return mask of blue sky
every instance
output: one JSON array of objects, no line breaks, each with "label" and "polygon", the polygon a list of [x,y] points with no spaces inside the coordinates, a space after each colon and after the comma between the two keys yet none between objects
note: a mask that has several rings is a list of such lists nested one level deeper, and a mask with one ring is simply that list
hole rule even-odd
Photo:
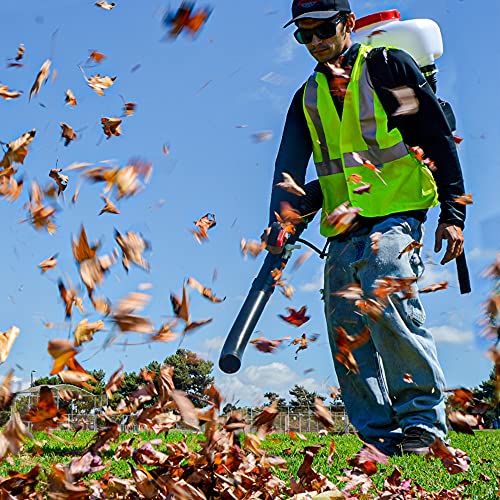
[{"label": "blue sky", "polygon": [[[136,289],[140,283],[152,283],[152,300],[144,312],[158,325],[172,313],[168,294],[181,291],[183,280],[191,275],[227,299],[223,304],[212,304],[191,290],[191,313],[194,319],[213,317],[213,322],[189,335],[182,345],[216,361],[221,346],[264,256],[245,260],[239,252],[240,238],[258,238],[266,224],[273,166],[288,104],[293,94],[314,68],[314,60],[292,39],[293,28],[281,29],[290,16],[289,0],[212,0],[213,13],[197,38],[182,35],[174,41],[162,41],[161,16],[169,4],[157,1],[116,0],[117,7],[109,12],[95,7],[92,1],[74,0],[69,8],[54,0],[25,0],[21,9],[13,3],[2,6],[4,24],[0,34],[0,82],[25,93],[20,99],[0,102],[0,140],[7,143],[33,127],[38,130],[21,171],[27,181],[47,182],[50,168],[68,166],[74,162],[96,163],[107,159],[124,166],[131,157],[144,157],[155,165],[152,180],[138,196],[119,202],[121,214],[96,216],[102,206],[100,185],[84,184],[76,206],[69,201],[79,180],[74,172],[57,216],[58,231],[53,236],[18,222],[25,218],[26,190],[15,204],[0,200],[3,221],[2,278],[0,289],[0,331],[16,325],[22,330],[0,375],[13,366],[20,385],[26,386],[32,369],[39,376],[48,374],[52,363],[46,347],[49,339],[66,338],[69,326],[64,324],[64,309],[58,295],[57,278],[69,276],[77,282],[77,271],[71,254],[71,238],[83,222],[90,240],[101,239],[104,254],[114,249],[113,230],[141,232],[151,243],[151,274],[133,267],[127,276],[119,264],[112,269],[100,292],[113,301]],[[499,137],[496,65],[491,63],[496,37],[479,19],[475,1],[387,0],[351,2],[357,17],[388,8],[399,8],[404,19],[432,18],[442,27],[445,50],[439,61],[439,96],[452,102],[458,119],[458,134],[465,139],[459,149],[468,192],[473,192],[475,202],[469,210],[466,240],[474,292],[469,296],[459,296],[454,265],[427,267],[426,283],[450,279],[450,289],[423,297],[427,310],[427,324],[437,337],[439,355],[450,387],[476,385],[487,377],[492,366],[483,353],[489,344],[478,338],[476,321],[490,285],[479,275],[498,251],[500,218],[496,202],[499,160],[495,145]],[[296,382],[326,394],[328,385],[336,385],[319,294],[323,262],[313,256],[289,279],[298,290],[291,301],[276,293],[257,328],[268,338],[318,332],[322,337],[295,360],[291,346],[271,355],[248,348],[240,374],[226,377],[215,369],[216,380],[229,398],[257,404],[268,389],[285,394]],[[102,368],[110,375],[123,362],[126,370],[137,370],[152,360],[161,361],[176,350],[178,343],[101,348],[108,333],[101,332],[77,357],[87,369]],[[85,62],[91,48],[108,56],[98,67],[86,68],[86,73],[117,76],[115,84],[100,98],[86,84],[78,66]],[[99,118],[122,114],[122,97],[137,104],[137,113],[124,121],[122,137],[104,138]],[[217,215],[217,226],[209,232],[210,241],[200,246],[189,232],[192,222],[209,211]],[[49,57],[58,73],[29,103],[27,94],[41,65]],[[277,318],[289,305],[297,308],[306,303],[313,319],[302,328],[296,329]],[[19,42],[26,46],[25,67],[6,69],[5,60],[15,56]],[[70,124],[80,136],[66,148],[60,138],[60,121]],[[432,252],[437,209],[429,217],[424,252]],[[58,251],[59,265],[42,276],[36,265]],[[313,223],[304,236],[322,246],[317,222]],[[64,105],[64,93],[70,87],[79,101],[75,109]],[[251,135],[271,130],[272,139],[256,144]],[[488,17],[499,18],[500,5],[490,0]],[[44,329],[43,321],[53,321],[60,329]],[[131,344],[144,339],[133,333],[127,339]],[[170,146],[170,155],[162,154],[163,144]],[[73,328],[83,316],[75,312]],[[215,268],[219,277],[212,284]],[[307,178],[315,176],[312,166]]]}]

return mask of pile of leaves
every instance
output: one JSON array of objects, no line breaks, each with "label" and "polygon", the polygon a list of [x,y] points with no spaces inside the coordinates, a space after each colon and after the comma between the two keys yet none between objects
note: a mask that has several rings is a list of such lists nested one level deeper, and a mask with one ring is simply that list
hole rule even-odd
[{"label": "pile of leaves", "polygon": [[[275,474],[278,469],[287,470],[287,459],[265,453],[261,443],[273,429],[273,422],[278,414],[277,402],[263,409],[253,422],[254,433],[248,431],[249,426],[237,411],[225,417],[219,414],[224,399],[213,385],[207,388],[204,395],[209,409],[197,409],[184,392],[175,389],[173,381],[173,367],[163,365],[157,378],[153,372],[142,372],[144,384],[126,400],[122,400],[116,409],[104,408],[104,426],[94,434],[80,456],[75,456],[68,464],[56,463],[45,477],[41,473],[41,468],[38,464],[26,473],[9,472],[9,477],[0,480],[1,498],[35,499],[44,498],[43,493],[54,499],[171,499],[264,499],[287,498],[305,493],[314,494],[328,492],[332,497],[349,498],[418,498],[461,498],[462,486],[432,494],[409,479],[402,479],[401,470],[395,467],[381,489],[376,488],[371,478],[378,470],[378,464],[388,465],[388,458],[368,443],[348,463],[352,467],[336,478],[342,488],[341,492],[329,478],[317,472],[312,466],[315,456],[324,445],[304,446],[303,460],[295,477],[291,477],[289,485]],[[50,431],[65,424],[65,411],[58,408],[50,388],[42,385],[38,401],[22,417],[13,408],[11,417],[0,437],[0,457],[13,463],[10,456],[20,453],[27,438],[34,439],[26,424],[30,422],[34,430]],[[114,420],[117,414],[127,416],[127,425],[151,430],[156,434],[167,433],[180,422],[197,432],[203,431],[204,438],[199,453],[190,449],[185,440],[175,443],[166,443],[160,451],[161,438],[142,442],[133,437],[121,442],[111,457],[109,453],[110,443],[119,441],[121,425]],[[437,439],[431,449],[431,455],[441,458],[449,473],[467,472],[469,461],[463,452],[447,447]],[[130,467],[130,478],[121,478],[109,473],[110,460],[127,460]],[[332,416],[318,397],[314,416],[327,429],[333,426]],[[7,409],[13,397],[8,384],[4,383],[0,391],[2,407]],[[111,395],[119,384],[120,374],[115,372],[106,388]],[[329,464],[335,451],[335,443],[332,438],[330,445]]]}]

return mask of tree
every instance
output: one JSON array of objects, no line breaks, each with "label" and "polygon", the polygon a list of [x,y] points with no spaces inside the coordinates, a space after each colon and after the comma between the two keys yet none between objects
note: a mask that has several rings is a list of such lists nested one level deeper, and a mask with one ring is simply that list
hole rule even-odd
[{"label": "tree", "polygon": [[315,398],[318,397],[323,401],[327,398],[324,397],[315,392],[311,392],[306,389],[302,386],[296,384],[293,389],[290,390],[289,393],[292,397],[289,404],[291,411],[295,411],[298,409],[307,407],[314,410]]},{"label": "tree", "polygon": [[268,392],[263,395],[269,401],[265,403],[264,402],[264,406],[269,406],[275,401],[277,401],[277,407],[278,411],[286,411],[288,407],[288,403],[287,402],[284,398],[280,397],[278,393],[270,392]]},{"label": "tree", "polygon": [[176,353],[166,358],[163,363],[174,367],[173,381],[176,389],[183,390],[189,395],[194,396],[192,400],[196,407],[203,407],[207,404],[204,400],[203,391],[213,383],[214,377],[212,376],[213,362],[198,358],[196,354],[186,349],[178,349]]},{"label": "tree", "polygon": [[481,383],[478,387],[473,389],[473,395],[476,400],[483,401],[490,404],[490,408],[483,414],[484,424],[486,428],[494,426],[493,425],[494,420],[500,418],[500,402],[496,398],[495,391],[496,393],[496,368],[493,367],[489,378]]}]

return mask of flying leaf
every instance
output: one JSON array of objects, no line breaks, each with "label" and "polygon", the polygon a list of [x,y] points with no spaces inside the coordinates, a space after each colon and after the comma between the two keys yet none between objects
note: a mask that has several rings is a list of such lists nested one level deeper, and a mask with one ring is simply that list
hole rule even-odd
[{"label": "flying leaf", "polygon": [[[51,169],[49,173],[49,177],[53,179],[56,183],[58,188],[58,192],[57,195],[58,195],[66,189],[69,181],[69,177],[61,173],[62,169],[58,168],[60,169],[54,168],[56,169]],[[76,139],[76,134],[75,137]]]},{"label": "flying leaf", "polygon": [[93,89],[99,96],[104,96],[104,90],[107,89],[113,85],[117,77],[101,76],[99,73],[89,78],[86,76],[82,68],[80,68],[87,83],[89,87]]},{"label": "flying leaf", "polygon": [[103,200],[105,202],[105,206],[101,209],[98,215],[102,215],[103,213],[120,214],[119,210],[113,202],[107,197],[103,195],[99,195]]},{"label": "flying leaf", "polygon": [[189,277],[187,283],[188,285],[192,287],[198,291],[205,297],[209,300],[215,303],[219,303],[224,301],[225,297],[221,299],[215,296],[210,288],[205,287],[198,282],[198,281],[191,277]]},{"label": "flying leaf", "polygon": [[396,116],[416,114],[420,108],[420,104],[415,92],[411,87],[407,86],[402,86],[395,88],[389,88],[390,91],[398,101],[399,106],[396,110],[392,115],[393,117]]},{"label": "flying leaf", "polygon": [[29,410],[24,417],[24,419],[32,423],[34,430],[43,430],[53,428],[57,428],[66,418],[66,411],[57,407],[53,394],[50,388],[46,386],[41,386],[38,399],[34,407]]},{"label": "flying leaf", "polygon": [[105,54],[102,53],[95,50],[92,50],[89,55],[90,60],[91,59],[97,63],[101,63],[106,58]]},{"label": "flying leaf", "polygon": [[444,282],[440,282],[433,284],[429,285],[421,289],[419,289],[419,293],[430,293],[445,289],[446,289],[448,285],[448,281],[442,281]]},{"label": "flying leaf", "polygon": [[83,314],[84,312],[83,303],[81,297],[79,297],[77,291],[70,282],[68,289],[66,287],[61,279],[59,279],[58,284],[58,288],[62,299],[65,305],[65,314],[66,318],[71,318],[72,314],[73,305],[77,307]]},{"label": "flying leaf", "polygon": [[303,188],[298,185],[295,181],[291,175],[286,172],[282,172],[283,181],[276,184],[276,187],[279,187],[288,192],[300,196],[304,196],[306,193]]},{"label": "flying leaf", "polygon": [[101,319],[95,322],[89,323],[87,319],[82,319],[78,324],[74,332],[74,346],[78,347],[84,343],[93,340],[93,336],[96,332],[101,331],[104,327],[104,323]]},{"label": "flying leaf", "polygon": [[353,193],[358,194],[369,193],[372,186],[372,185],[368,183],[364,183],[363,185],[353,190]]},{"label": "flying leaf", "polygon": [[42,65],[37,75],[30,91],[29,99],[31,99],[33,95],[38,93],[42,84],[48,79],[50,72],[51,62],[48,58]]},{"label": "flying leaf", "polygon": [[333,429],[334,425],[333,417],[328,409],[324,405],[322,400],[318,396],[315,399],[315,411],[314,415],[317,421],[321,424],[328,429]]},{"label": "flying leaf", "polygon": [[336,292],[333,292],[331,295],[341,297],[347,300],[360,300],[363,296],[363,292],[360,285],[356,283],[352,283],[345,286]]},{"label": "flying leaf", "polygon": [[277,348],[281,346],[282,342],[286,340],[290,340],[290,336],[286,336],[279,339],[273,340],[267,339],[263,337],[258,337],[254,339],[250,340],[250,343],[254,345],[260,352],[270,353],[274,352]]},{"label": "flying leaf", "polygon": [[131,116],[135,113],[137,106],[137,104],[133,102],[125,102],[124,105],[124,113],[126,117],[130,117]]},{"label": "flying leaf", "polygon": [[58,254],[56,254],[44,260],[39,264],[38,265],[41,269],[42,274],[46,272],[47,270],[52,269],[57,265],[57,260],[56,258]]},{"label": "flying leaf", "polygon": [[194,11],[194,2],[188,1],[183,1],[180,7],[175,11],[167,12],[162,21],[163,25],[168,29],[168,36],[175,39],[183,30],[187,30],[193,37],[199,31],[208,19],[211,13],[211,9],[204,7]]},{"label": "flying leaf", "polygon": [[123,121],[121,119],[114,117],[110,118],[104,117],[100,119],[104,133],[108,139],[114,136],[121,136],[121,129],[120,125]]},{"label": "flying leaf", "polygon": [[296,310],[292,307],[287,307],[289,314],[288,316],[282,315],[280,313],[279,317],[285,321],[295,326],[300,326],[309,321],[310,317],[306,316],[307,306],[303,306],[298,310]]},{"label": "flying leaf", "polygon": [[4,99],[5,100],[11,100],[20,97],[22,94],[22,92],[9,90],[9,87],[0,83],[0,97]]},{"label": "flying leaf", "polygon": [[65,103],[68,105],[72,106],[76,106],[77,105],[77,101],[71,89],[69,89],[66,91],[65,98]]},{"label": "flying leaf", "polygon": [[335,327],[336,334],[335,340],[337,351],[334,357],[349,370],[355,373],[359,374],[359,369],[356,361],[352,353],[352,351],[361,345],[367,342],[371,334],[369,327],[365,327],[358,335],[354,336],[349,335],[343,327]]},{"label": "flying leaf", "polygon": [[468,471],[470,464],[470,459],[464,451],[447,446],[441,439],[436,438],[434,442],[430,447],[430,456],[435,456],[441,459],[444,466],[450,474],[463,473]]},{"label": "flying leaf", "polygon": [[0,387],[0,410],[4,411],[10,407],[11,403],[16,395],[15,393],[12,393],[11,388],[13,377],[14,370],[10,370],[4,378],[2,383]]},{"label": "flying leaf", "polygon": [[477,427],[479,423],[479,416],[477,415],[466,414],[458,411],[454,411],[447,414],[448,421],[451,427],[454,431],[467,434],[474,435],[473,427]]},{"label": "flying leaf", "polygon": [[124,236],[115,229],[115,239],[119,246],[122,252],[122,263],[127,273],[130,268],[130,263],[132,263],[148,271],[149,271],[149,264],[145,259],[143,255],[143,251],[150,249],[150,244],[139,234],[129,231]]},{"label": "flying leaf", "polygon": [[20,43],[19,48],[18,46],[17,53],[15,59],[16,61],[20,61],[24,56],[25,52],[25,47],[23,43]]},{"label": "flying leaf", "polygon": [[472,194],[464,194],[453,198],[453,201],[463,205],[468,205],[473,204]]},{"label": "flying leaf", "polygon": [[78,351],[69,340],[56,339],[49,341],[48,346],[48,352],[54,359],[54,364],[50,373],[50,375],[54,375],[58,373],[63,370],[66,365],[73,360]]},{"label": "flying leaf", "polygon": [[[19,163],[23,164],[26,156],[28,152],[28,146],[33,140],[37,131],[33,128],[31,131],[27,132],[17,139],[7,144],[7,149],[1,162],[0,163],[0,167],[7,169],[14,163]],[[5,171],[1,173],[5,176]]]},{"label": "flying leaf", "polygon": [[333,226],[337,233],[340,234],[346,231],[351,227],[354,222],[358,214],[363,210],[358,207],[354,207],[350,205],[350,201],[346,201],[340,205],[328,215],[325,222],[330,225]]},{"label": "flying leaf", "polygon": [[399,259],[406,253],[407,253],[415,249],[422,248],[423,246],[423,244],[419,242],[414,240],[409,244],[399,253],[398,258]]},{"label": "flying leaf", "polygon": [[105,10],[111,11],[116,5],[114,2],[110,3],[107,3],[109,2],[102,0],[98,0],[100,1],[95,2],[95,5]]},{"label": "flying leaf", "polygon": [[191,230],[191,232],[200,244],[205,240],[209,240],[208,239],[207,231],[216,225],[216,218],[215,214],[211,213],[207,213],[202,217],[195,221],[194,222],[195,226],[199,229]]},{"label": "flying leaf", "polygon": [[6,361],[9,354],[13,346],[14,342],[18,336],[20,332],[19,327],[13,326],[4,332],[0,332],[0,362],[3,363]]},{"label": "flying leaf", "polygon": [[245,257],[249,254],[255,258],[266,248],[266,244],[262,241],[241,239],[240,244],[240,248],[242,253]]}]

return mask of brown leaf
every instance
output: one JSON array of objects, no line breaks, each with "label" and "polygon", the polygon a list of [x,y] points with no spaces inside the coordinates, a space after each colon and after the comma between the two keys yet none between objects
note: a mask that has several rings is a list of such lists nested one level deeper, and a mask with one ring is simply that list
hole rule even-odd
[{"label": "brown leaf", "polygon": [[199,421],[196,408],[190,400],[186,397],[186,393],[183,391],[175,390],[171,392],[171,397],[175,403],[181,415],[183,422],[190,427],[194,429],[199,430]]},{"label": "brown leaf", "polygon": [[309,321],[310,317],[306,316],[307,306],[303,306],[298,310],[296,310],[292,307],[286,307],[290,315],[286,316],[281,314],[278,316],[285,321],[295,326],[300,326]]},{"label": "brown leaf", "polygon": [[436,438],[434,442],[430,447],[430,456],[435,456],[441,459],[443,464],[448,472],[451,474],[466,472],[469,468],[470,464],[470,458],[461,450],[446,446],[441,439]]},{"label": "brown leaf", "polygon": [[58,281],[58,288],[62,299],[65,305],[65,314],[66,318],[70,318],[72,315],[73,304],[83,313],[84,313],[83,303],[81,297],[79,297],[77,291],[70,282],[68,290],[60,278]]},{"label": "brown leaf", "polygon": [[281,346],[282,342],[286,340],[290,340],[291,337],[287,336],[279,339],[273,340],[267,339],[263,337],[260,337],[250,340],[250,343],[254,345],[260,352],[270,353],[274,352],[277,348]]},{"label": "brown leaf", "polygon": [[101,319],[95,322],[89,323],[87,319],[82,319],[78,324],[74,332],[74,346],[78,347],[84,343],[93,340],[93,336],[96,332],[101,331],[104,327],[104,323]]},{"label": "brown leaf", "polygon": [[86,382],[92,382],[96,384],[97,380],[90,374],[86,372],[71,370],[64,370],[57,373],[63,383],[70,384],[85,388],[93,391],[94,387]]},{"label": "brown leaf", "polygon": [[303,188],[297,184],[291,175],[286,172],[282,172],[283,181],[274,185],[288,192],[299,196],[303,196],[306,194]]},{"label": "brown leaf", "polygon": [[148,271],[149,271],[149,263],[144,259],[143,252],[151,248],[150,244],[139,234],[129,231],[124,236],[115,229],[115,239],[122,251],[122,263],[127,273],[130,268],[130,262]]},{"label": "brown leaf", "polygon": [[328,409],[324,406],[323,402],[320,398],[316,397],[315,400],[315,412],[314,414],[317,421],[327,429],[333,429],[334,425],[333,417]]},{"label": "brown leaf", "polygon": [[388,457],[377,449],[375,446],[365,442],[362,448],[355,456],[348,460],[349,465],[360,468],[366,475],[372,475],[378,471],[377,463],[388,465]]},{"label": "brown leaf", "polygon": [[94,50],[90,52],[89,57],[91,59],[97,63],[103,62],[102,61],[107,58],[106,57],[105,54],[102,53],[95,50]]},{"label": "brown leaf", "polygon": [[65,94],[65,103],[68,105],[72,106],[76,106],[77,104],[77,100],[74,95],[71,89],[67,89],[66,93]]},{"label": "brown leaf", "polygon": [[16,394],[12,393],[11,388],[14,370],[10,370],[4,378],[1,386],[0,387],[0,410],[4,411],[9,408]]},{"label": "brown leaf", "polygon": [[467,414],[457,411],[448,413],[448,421],[453,430],[457,432],[474,435],[473,427],[477,427],[479,422],[478,415]]},{"label": "brown leaf", "polygon": [[128,102],[124,103],[124,113],[126,117],[130,117],[131,116],[135,113],[137,105],[137,104],[133,102]]},{"label": "brown leaf", "polygon": [[66,189],[69,181],[69,177],[63,174],[61,174],[62,169],[58,168],[60,169],[55,168],[50,170],[49,175],[56,183],[58,187],[58,195]]},{"label": "brown leaf", "polygon": [[265,243],[261,241],[251,240],[248,241],[244,239],[241,239],[240,244],[241,252],[245,257],[249,254],[254,258],[258,256],[266,247]]},{"label": "brown leaf", "polygon": [[202,285],[198,281],[191,277],[189,277],[187,283],[188,285],[192,287],[198,291],[205,297],[209,300],[215,303],[219,303],[224,301],[225,297],[221,299],[215,296],[210,288],[207,288]]},{"label": "brown leaf", "polygon": [[417,249],[423,247],[423,244],[419,242],[414,240],[409,244],[399,253],[398,258],[399,259],[406,253],[407,253],[415,249]]},{"label": "brown leaf", "polygon": [[62,130],[61,135],[65,140],[64,145],[68,147],[69,143],[76,139],[77,139],[77,135],[71,126],[61,121],[60,125]]},{"label": "brown leaf", "polygon": [[473,204],[472,194],[463,194],[463,195],[453,198],[453,201],[460,204],[465,205]]},{"label": "brown leaf", "polygon": [[[26,156],[28,152],[28,146],[33,140],[36,134],[36,130],[32,129],[31,131],[25,133],[17,139],[7,144],[7,149],[1,162],[0,161],[0,166],[7,170],[13,163],[19,163],[23,164]],[[0,172],[5,176],[5,170],[4,172]]]},{"label": "brown leaf", "polygon": [[205,319],[197,321],[191,321],[187,323],[183,331],[184,334],[189,332],[200,327],[210,323],[213,321],[213,318],[207,318],[209,319]]},{"label": "brown leaf", "polygon": [[4,458],[9,454],[17,455],[21,449],[27,437],[32,437],[28,429],[22,421],[20,416],[16,409],[11,410],[10,418],[0,436],[0,459]]},{"label": "brown leaf", "polygon": [[121,126],[122,120],[118,118],[114,117],[110,118],[106,117],[102,117],[101,122],[104,133],[108,139],[114,136],[121,136]]},{"label": "brown leaf", "polygon": [[170,296],[171,302],[175,316],[183,320],[187,323],[191,322],[190,321],[189,308],[188,294],[187,296],[186,284],[183,284],[183,291],[182,297],[181,301],[173,292]]},{"label": "brown leaf", "polygon": [[61,422],[65,421],[66,417],[66,411],[57,407],[53,394],[50,388],[46,386],[41,386],[38,399],[34,407],[29,410],[24,417],[24,419],[32,423],[34,430],[43,430],[51,428],[57,428]]},{"label": "brown leaf", "polygon": [[406,86],[399,87],[387,89],[394,95],[400,105],[392,115],[393,116],[409,115],[417,113],[419,110],[419,101],[416,96],[415,92],[412,87]]},{"label": "brown leaf", "polygon": [[5,100],[11,100],[20,97],[22,94],[22,92],[9,90],[9,87],[0,83],[0,97],[4,99]]},{"label": "brown leaf", "polygon": [[359,375],[359,371],[357,363],[352,353],[353,350],[365,343],[369,339],[371,334],[370,329],[366,327],[356,336],[350,336],[343,327],[334,327],[337,334],[335,337],[335,341],[337,348],[337,352],[334,357],[348,369]]},{"label": "brown leaf", "polygon": [[445,289],[446,289],[448,285],[448,281],[442,281],[444,282],[439,282],[425,287],[421,289],[419,289],[419,293],[430,293]]},{"label": "brown leaf", "polygon": [[363,292],[360,285],[356,283],[352,283],[345,286],[338,291],[331,294],[335,296],[341,297],[347,300],[360,300],[363,296]]},{"label": "brown leaf", "polygon": [[0,362],[3,363],[6,361],[9,354],[13,346],[14,342],[18,336],[20,332],[19,327],[13,326],[5,332],[0,332]]},{"label": "brown leaf", "polygon": [[102,215],[103,213],[120,214],[120,211],[116,206],[110,199],[103,195],[99,195],[103,200],[105,202],[105,206],[101,209],[98,215]]},{"label": "brown leaf", "polygon": [[73,359],[78,352],[69,340],[56,339],[49,341],[48,346],[48,352],[54,359],[54,364],[50,373],[50,375],[54,375],[62,371],[69,361]]},{"label": "brown leaf", "polygon": [[103,76],[102,78],[100,74],[97,74],[89,78],[85,74],[82,68],[80,67],[84,77],[87,82],[88,86],[94,90],[99,96],[104,96],[104,90],[107,89],[113,85],[116,77]]},{"label": "brown leaf", "polygon": [[51,62],[48,58],[42,65],[39,71],[31,88],[29,98],[30,100],[34,94],[38,94],[42,84],[48,79],[50,72]]},{"label": "brown leaf", "polygon": [[195,226],[199,229],[191,230],[191,232],[200,245],[204,240],[208,240],[207,231],[216,225],[216,217],[214,213],[208,213],[203,216],[194,222]]},{"label": "brown leaf", "polygon": [[113,398],[113,392],[117,391],[120,388],[124,381],[124,375],[123,371],[124,367],[122,363],[119,368],[110,376],[110,378],[105,387],[105,391],[108,398],[111,399]]},{"label": "brown leaf", "polygon": [[346,231],[351,227],[355,220],[357,216],[362,210],[361,208],[355,207],[350,206],[350,200],[340,205],[334,210],[326,217],[325,223],[332,226],[337,234],[340,234]]},{"label": "brown leaf", "polygon": [[95,1],[95,5],[105,10],[111,11],[116,5],[114,2],[108,3],[108,2],[104,0],[100,0],[96,2]]}]

